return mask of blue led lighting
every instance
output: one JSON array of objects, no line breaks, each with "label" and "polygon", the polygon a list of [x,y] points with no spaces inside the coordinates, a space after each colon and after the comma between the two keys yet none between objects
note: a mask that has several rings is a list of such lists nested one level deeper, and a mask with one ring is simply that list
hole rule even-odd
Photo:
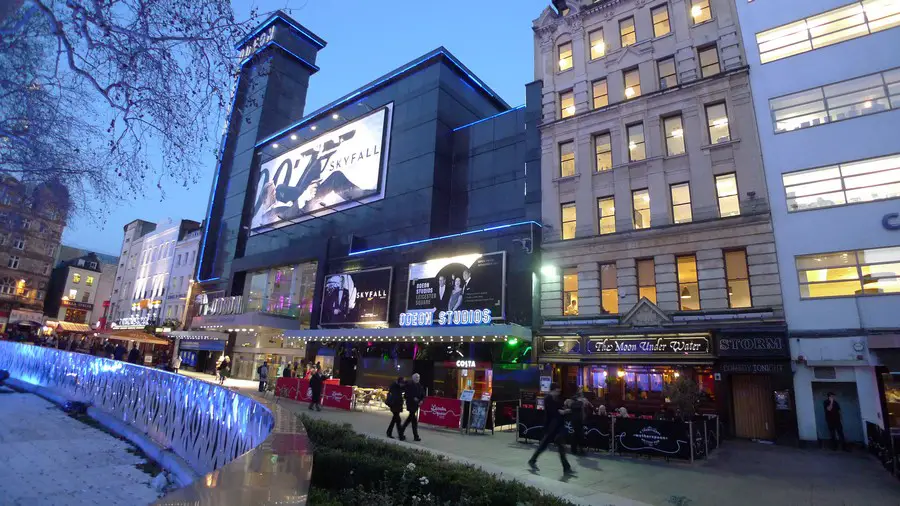
[{"label": "blue led lighting", "polygon": [[542,228],[540,223],[533,221],[520,222],[493,226],[480,229],[442,236],[412,241],[381,247],[368,249],[355,252],[350,251],[349,256],[356,256],[384,250],[397,248],[415,245],[442,240],[458,237],[499,230],[518,226],[529,225],[536,225]]},{"label": "blue led lighting", "polygon": [[516,107],[493,115],[485,118],[480,119],[465,125],[457,127],[452,130],[454,132],[477,124],[486,121],[490,120],[508,113],[523,109],[526,105],[521,105]]},{"label": "blue led lighting", "polygon": [[319,71],[321,69],[300,56],[286,48],[278,42],[273,40],[265,44],[249,56],[239,63],[241,67],[263,50],[272,45],[276,46],[302,63],[315,72]]},{"label": "blue led lighting", "polygon": [[276,13],[252,32],[239,41],[234,48],[238,49],[259,33],[263,31],[273,24],[276,21],[280,19],[302,35],[320,49],[325,47],[326,43],[323,39],[310,32],[293,20],[278,13]]}]

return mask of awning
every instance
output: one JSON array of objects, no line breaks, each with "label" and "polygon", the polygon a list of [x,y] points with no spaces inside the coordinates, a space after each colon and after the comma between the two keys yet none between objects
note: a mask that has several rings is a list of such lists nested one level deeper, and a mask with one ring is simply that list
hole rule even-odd
[{"label": "awning", "polygon": [[498,325],[444,326],[374,328],[330,329],[303,330],[297,331],[288,330],[283,333],[286,338],[295,338],[307,341],[335,341],[339,342],[358,341],[411,342],[504,342],[511,339],[516,339],[530,342],[532,338],[531,329],[514,324],[496,324]]},{"label": "awning", "polygon": [[83,333],[89,333],[93,331],[90,326],[85,324],[62,321],[58,321],[56,327],[56,331],[76,332]]},{"label": "awning", "polygon": [[103,333],[99,334],[100,337],[112,340],[129,341],[134,341],[140,343],[159,345],[168,345],[169,341],[165,339],[159,338],[141,331],[136,331],[122,330],[111,334]]}]

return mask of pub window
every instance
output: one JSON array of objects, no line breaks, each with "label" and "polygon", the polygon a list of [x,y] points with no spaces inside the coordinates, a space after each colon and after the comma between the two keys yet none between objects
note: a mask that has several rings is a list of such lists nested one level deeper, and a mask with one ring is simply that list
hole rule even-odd
[{"label": "pub window", "polygon": [[604,107],[609,104],[608,97],[608,88],[606,79],[600,79],[592,83],[593,104],[593,108],[596,109]]},{"label": "pub window", "polygon": [[676,262],[680,308],[682,310],[700,310],[700,299],[696,259],[694,255],[676,256]]},{"label": "pub window", "polygon": [[600,235],[610,234],[616,232],[615,221],[615,212],[614,197],[598,198],[599,228]]},{"label": "pub window", "polygon": [[566,240],[575,238],[576,224],[576,207],[575,203],[566,203],[561,205],[562,229],[562,239]]},{"label": "pub window", "polygon": [[675,184],[670,186],[671,192],[673,220],[674,224],[690,223],[692,219],[691,199],[689,183],[685,183]]},{"label": "pub window", "polygon": [[573,67],[573,63],[572,42],[565,42],[567,43],[560,44],[558,48],[559,52],[559,70],[560,72],[568,70]]},{"label": "pub window", "polygon": [[592,60],[604,57],[606,48],[602,29],[600,29],[589,32],[590,54]]},{"label": "pub window", "polygon": [[611,169],[613,165],[612,161],[611,140],[609,133],[595,135],[594,138],[596,169],[599,172],[606,171]]},{"label": "pub window", "polygon": [[634,20],[633,16],[619,21],[620,35],[621,46],[626,47],[632,45],[636,42],[636,37]]},{"label": "pub window", "polygon": [[637,230],[650,228],[650,221],[651,217],[650,212],[649,189],[633,190],[633,229]]},{"label": "pub window", "polygon": [[657,302],[656,297],[655,266],[653,259],[644,259],[636,261],[638,283],[639,293],[639,297],[646,298],[651,302],[655,304]]},{"label": "pub window", "polygon": [[569,316],[578,315],[578,277],[577,268],[568,268],[563,271],[563,301],[564,315]]},{"label": "pub window", "polygon": [[560,177],[566,177],[573,176],[575,173],[575,145],[573,140],[559,144],[560,154]]},{"label": "pub window", "polygon": [[747,260],[746,251],[744,250],[725,251],[725,266],[727,282],[728,298],[730,308],[746,308],[752,306]]},{"label": "pub window", "polygon": [[600,264],[601,308],[606,313],[614,314],[618,313],[617,267],[615,263]]}]

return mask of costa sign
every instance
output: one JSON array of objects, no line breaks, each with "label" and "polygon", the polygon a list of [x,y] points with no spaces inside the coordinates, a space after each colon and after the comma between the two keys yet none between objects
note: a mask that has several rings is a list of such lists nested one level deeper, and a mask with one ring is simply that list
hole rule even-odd
[{"label": "costa sign", "polygon": [[588,352],[592,354],[627,355],[710,355],[709,339],[704,336],[651,337],[596,337],[588,339]]}]

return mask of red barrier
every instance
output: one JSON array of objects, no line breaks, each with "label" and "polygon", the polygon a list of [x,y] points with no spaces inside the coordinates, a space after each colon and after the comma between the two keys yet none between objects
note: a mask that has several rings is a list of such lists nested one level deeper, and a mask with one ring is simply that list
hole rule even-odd
[{"label": "red barrier", "polygon": [[278,378],[276,382],[276,387],[275,394],[278,396],[301,402],[311,402],[311,391],[308,380],[300,378]]},{"label": "red barrier", "polygon": [[418,420],[422,423],[455,429],[459,429],[461,425],[462,407],[462,401],[456,399],[437,397],[426,397],[420,406]]},{"label": "red barrier", "polygon": [[323,390],[321,402],[323,406],[336,408],[350,411],[352,407],[353,390],[353,386],[344,386],[332,384],[325,384]]}]

